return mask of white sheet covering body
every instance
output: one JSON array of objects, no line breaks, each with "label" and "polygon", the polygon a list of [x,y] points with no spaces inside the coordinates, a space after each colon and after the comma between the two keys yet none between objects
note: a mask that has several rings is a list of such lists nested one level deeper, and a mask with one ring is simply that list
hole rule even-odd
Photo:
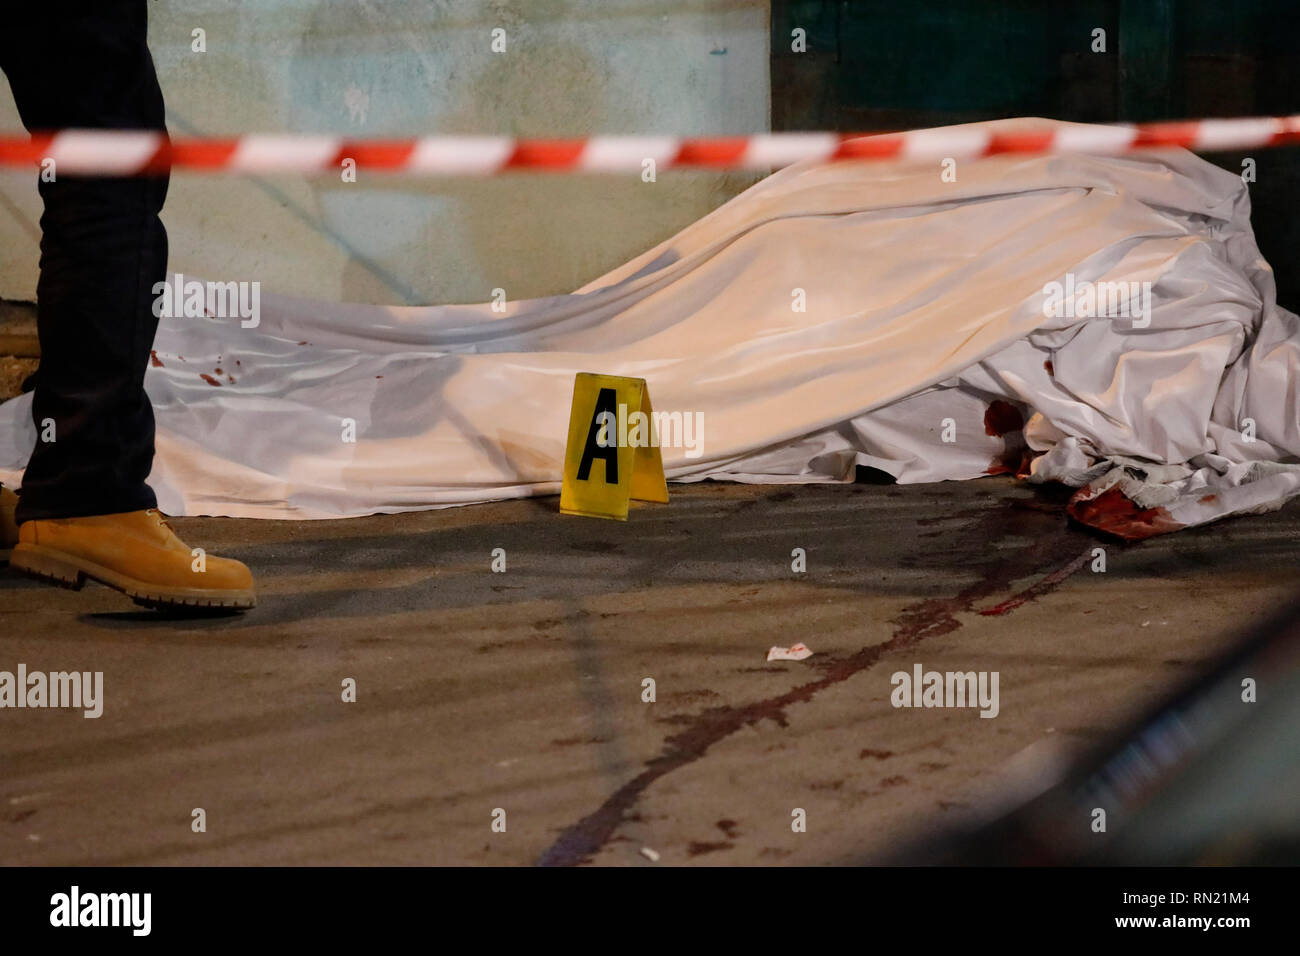
[{"label": "white sheet covering body", "polygon": [[[568,296],[480,305],[380,307],[262,296],[260,325],[246,329],[238,316],[163,318],[146,384],[158,417],[157,457],[151,481],[167,514],[280,518],[324,518],[421,509],[558,492],[575,371],[645,377],[656,413],[678,411],[704,424],[695,449],[667,445],[661,450],[669,480],[727,479],[771,483],[848,481],[859,463],[885,470],[902,482],[966,479],[1006,470],[1083,487],[1070,508],[1080,519],[1131,538],[1279,505],[1300,491],[1300,336],[1296,316],[1276,306],[1273,277],[1252,239],[1247,188],[1240,178],[1180,149],[1123,157],[1007,156],[957,163],[955,183],[943,181],[939,162],[800,164],[778,172],[662,244]],[[1045,315],[1046,287],[1069,283],[1149,283],[1149,325],[1119,316]],[[0,406],[0,482],[16,484],[35,438],[28,395]],[[960,128],[1008,131],[1063,125],[1044,120],[1009,120]],[[672,190],[671,175],[645,188]]]}]

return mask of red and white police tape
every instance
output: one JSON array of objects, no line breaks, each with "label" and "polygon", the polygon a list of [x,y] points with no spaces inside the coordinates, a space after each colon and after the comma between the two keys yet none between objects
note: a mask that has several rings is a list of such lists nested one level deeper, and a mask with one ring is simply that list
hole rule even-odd
[{"label": "red and white police tape", "polygon": [[804,160],[888,159],[899,158],[918,160],[967,159],[1003,153],[1037,154],[1075,152],[1112,155],[1142,149],[1177,146],[1204,151],[1245,149],[1300,143],[1300,116],[1065,127],[1050,131],[994,134],[982,129],[940,129],[874,134],[774,133],[732,137],[603,136],[575,139],[516,139],[505,137],[455,136],[358,140],[326,135],[261,134],[227,138],[166,138],[158,132],[86,130],[66,130],[32,136],[0,136],[0,167],[27,167],[53,160],[57,171],[81,175],[138,176],[171,168],[236,174],[315,173],[336,170],[350,158],[359,170],[426,175],[489,175],[520,170],[571,172],[641,172],[650,159],[656,168],[773,169]]}]

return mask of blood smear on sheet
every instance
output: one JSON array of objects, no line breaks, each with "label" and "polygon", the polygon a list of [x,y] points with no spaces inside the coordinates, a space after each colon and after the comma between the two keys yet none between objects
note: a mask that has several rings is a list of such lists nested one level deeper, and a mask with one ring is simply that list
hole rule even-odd
[{"label": "blood smear on sheet", "polygon": [[999,399],[991,402],[985,414],[984,420],[986,433],[991,436],[1002,436],[1022,429],[1024,422],[1023,415],[1017,407],[1008,402]]},{"label": "blood smear on sheet", "polygon": [[1160,534],[1183,529],[1184,525],[1174,521],[1167,510],[1162,507],[1143,509],[1122,494],[1118,488],[1111,488],[1095,498],[1080,498],[1077,493],[1067,505],[1067,513],[1081,523],[1130,541],[1140,540]]}]

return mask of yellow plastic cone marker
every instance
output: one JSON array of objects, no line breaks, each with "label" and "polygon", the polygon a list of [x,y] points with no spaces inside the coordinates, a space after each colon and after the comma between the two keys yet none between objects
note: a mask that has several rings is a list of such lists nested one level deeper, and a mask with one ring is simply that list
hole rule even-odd
[{"label": "yellow plastic cone marker", "polygon": [[661,454],[653,432],[654,419],[645,379],[583,373],[576,374],[562,481],[560,505],[561,513],[627,520],[630,499],[668,503],[668,497]]}]

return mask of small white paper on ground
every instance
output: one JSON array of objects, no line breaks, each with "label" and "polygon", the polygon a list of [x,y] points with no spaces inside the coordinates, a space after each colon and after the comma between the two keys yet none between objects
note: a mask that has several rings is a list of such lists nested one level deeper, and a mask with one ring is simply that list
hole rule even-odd
[{"label": "small white paper on ground", "polygon": [[774,646],[770,648],[767,657],[767,661],[799,661],[805,659],[815,653],[802,643],[798,643],[788,648]]}]

